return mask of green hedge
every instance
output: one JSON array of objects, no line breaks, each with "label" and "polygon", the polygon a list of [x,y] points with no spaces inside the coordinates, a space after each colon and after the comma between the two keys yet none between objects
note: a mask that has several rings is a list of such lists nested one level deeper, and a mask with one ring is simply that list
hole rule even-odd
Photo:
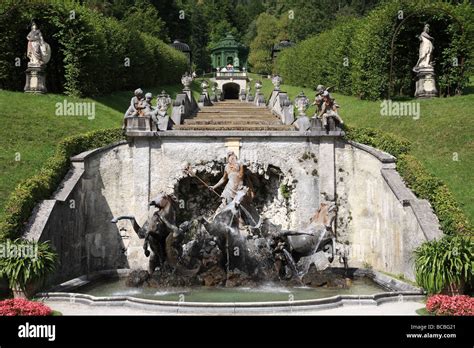
[{"label": "green hedge", "polygon": [[430,174],[414,156],[407,154],[403,154],[398,158],[397,165],[397,169],[411,190],[419,197],[428,200],[431,204],[435,213],[438,216],[443,232],[449,235],[460,234],[468,234],[472,233],[472,227],[453,196],[445,184],[439,179]]},{"label": "green hedge", "polygon": [[31,177],[21,182],[10,195],[5,205],[5,213],[0,221],[0,239],[8,238],[14,239],[20,236],[21,232],[28,220],[36,204],[42,200],[48,199],[58,186],[63,179],[70,167],[70,157],[85,151],[104,146],[124,139],[123,132],[121,129],[106,129],[90,132],[83,135],[68,137],[59,143],[53,156],[49,158],[39,172]]},{"label": "green hedge", "polygon": [[327,86],[335,86],[343,93],[350,93],[351,84],[350,73],[350,61],[346,61],[350,56],[351,43],[353,32],[358,22],[355,20],[342,24],[333,29],[306,40],[291,48],[285,49],[279,56],[274,70],[282,76],[286,84],[296,85],[306,87],[314,87],[319,84],[323,83]]},{"label": "green hedge", "polygon": [[351,127],[346,125],[345,128],[346,137],[351,140],[374,147],[391,154],[396,157],[409,152],[411,144],[408,140],[400,137],[393,134],[370,128],[361,128]]},{"label": "green hedge", "polygon": [[[412,96],[414,92],[414,74],[411,70],[418,58],[419,41],[415,38],[422,31],[424,22],[431,22],[431,33],[436,39],[434,52],[436,63],[435,67],[441,95],[454,95],[468,83],[468,78],[473,66],[471,61],[474,54],[474,44],[468,38],[474,36],[474,11],[468,2],[460,4],[452,4],[436,1],[429,3],[422,1],[396,0],[384,3],[363,18],[343,21],[332,29],[302,41],[293,47],[280,52],[273,71],[279,73],[287,84],[311,87],[321,84],[334,87],[342,93],[373,100],[387,97],[391,88],[391,96],[395,95]],[[390,85],[391,41],[397,27],[401,22],[397,15],[399,10],[403,10],[403,18],[408,18],[397,35],[394,48],[394,66],[392,85]],[[459,66],[452,66],[453,57],[457,57]],[[464,57],[464,67],[460,66]]]},{"label": "green hedge", "polygon": [[416,158],[409,153],[410,149],[410,142],[407,140],[395,135],[377,130],[368,128],[355,128],[346,126],[346,138],[361,143],[374,147],[391,154],[397,157],[397,169],[407,185],[418,197],[429,201],[440,222],[441,228],[445,234],[449,235],[464,234],[472,234],[472,227],[448,188],[441,180],[430,174]]},{"label": "green hedge", "polygon": [[[143,87],[175,83],[179,81],[181,76],[187,69],[187,59],[182,53],[172,48],[159,39],[142,32],[128,28],[114,18],[105,16],[73,1],[62,2],[49,0],[39,2],[13,1],[0,4],[0,31],[2,35],[0,42],[0,89],[22,90],[25,82],[24,71],[28,61],[26,54],[26,36],[30,29],[31,20],[35,20],[42,32],[44,39],[51,45],[52,57],[46,68],[48,91],[78,96],[88,96],[106,94],[116,90],[127,90]],[[14,63],[16,57],[21,58],[21,66],[17,67]],[[127,57],[130,62],[129,66],[124,65]],[[70,11],[74,11],[73,19]]]}]

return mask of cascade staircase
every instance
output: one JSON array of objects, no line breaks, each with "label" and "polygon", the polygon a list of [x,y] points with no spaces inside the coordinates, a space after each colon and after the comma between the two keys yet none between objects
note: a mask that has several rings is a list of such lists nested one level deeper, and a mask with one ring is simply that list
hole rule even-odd
[{"label": "cascade staircase", "polygon": [[252,103],[235,100],[227,100],[215,103],[211,106],[201,107],[199,112],[193,118],[185,119],[183,124],[174,126],[173,129],[178,130],[237,130],[260,131],[290,131],[295,130],[294,126],[282,124],[279,118],[271,113],[266,107],[258,107]]}]

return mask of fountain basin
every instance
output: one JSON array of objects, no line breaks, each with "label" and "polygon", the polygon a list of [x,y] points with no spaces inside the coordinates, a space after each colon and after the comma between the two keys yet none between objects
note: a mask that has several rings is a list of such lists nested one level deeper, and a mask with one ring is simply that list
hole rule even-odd
[{"label": "fountain basin", "polygon": [[127,306],[149,310],[154,313],[171,314],[192,314],[203,315],[224,314],[228,315],[237,314],[278,314],[304,312],[330,308],[346,305],[378,305],[385,302],[416,301],[423,299],[424,295],[422,290],[409,284],[376,271],[359,269],[350,269],[349,273],[353,283],[349,289],[329,288],[285,287],[280,284],[268,284],[253,288],[210,288],[202,287],[165,289],[159,288],[135,288],[125,286],[125,279],[132,270],[126,269],[102,271],[72,279],[53,288],[50,291],[36,294],[38,298],[50,301],[74,302],[95,306]]}]

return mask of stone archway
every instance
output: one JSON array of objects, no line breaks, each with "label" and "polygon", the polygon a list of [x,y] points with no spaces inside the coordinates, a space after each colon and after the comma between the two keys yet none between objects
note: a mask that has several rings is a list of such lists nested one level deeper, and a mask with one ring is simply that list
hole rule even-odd
[{"label": "stone archway", "polygon": [[228,82],[223,85],[222,90],[224,95],[224,99],[237,99],[239,98],[240,86],[239,84],[232,82]]}]

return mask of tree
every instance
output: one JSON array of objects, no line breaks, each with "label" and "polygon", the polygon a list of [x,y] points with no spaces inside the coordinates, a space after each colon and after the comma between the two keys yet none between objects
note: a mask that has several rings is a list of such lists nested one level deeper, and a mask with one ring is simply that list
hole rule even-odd
[{"label": "tree", "polygon": [[262,13],[258,17],[256,23],[256,31],[257,35],[251,43],[250,46],[249,62],[252,68],[252,71],[258,73],[270,73],[272,70],[272,62],[271,51],[274,45],[286,36],[286,31],[284,25],[285,22],[283,18],[280,20],[270,14]]},{"label": "tree", "polygon": [[215,45],[221,40],[225,38],[228,33],[232,34],[238,41],[240,38],[240,36],[236,28],[231,25],[227,20],[223,20],[212,26],[209,36],[209,48],[211,48]]},{"label": "tree", "polygon": [[189,44],[192,51],[192,59],[197,68],[198,72],[203,71],[207,71],[210,66],[210,57],[208,49],[208,33],[209,29],[207,23],[203,10],[202,5],[196,4],[190,11],[190,24],[192,28]]},{"label": "tree", "polygon": [[164,21],[160,17],[160,15],[156,8],[146,0],[141,0],[136,2],[134,6],[130,7],[126,12],[121,22],[128,28],[141,31],[168,42],[167,32]]}]

